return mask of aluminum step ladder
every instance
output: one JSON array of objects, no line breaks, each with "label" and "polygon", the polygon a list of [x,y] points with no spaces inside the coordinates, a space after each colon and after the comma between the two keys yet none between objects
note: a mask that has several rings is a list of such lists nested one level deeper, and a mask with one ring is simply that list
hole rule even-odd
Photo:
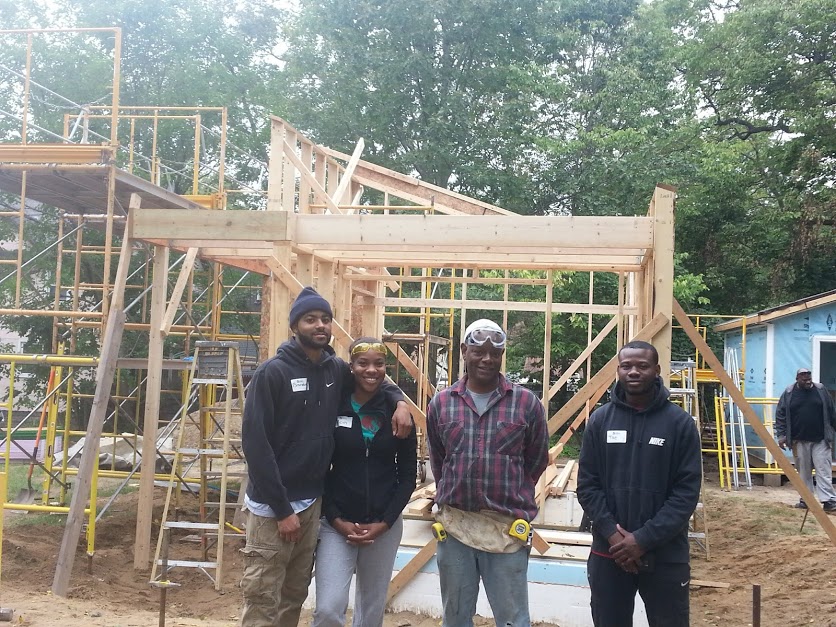
[{"label": "aluminum step ladder", "polygon": [[[244,533],[229,524],[229,509],[237,507],[237,499],[228,500],[228,480],[247,473],[230,471],[230,462],[243,459],[240,438],[232,438],[230,426],[234,418],[243,417],[244,389],[238,342],[197,341],[189,377],[187,398],[194,397],[193,391],[197,391],[198,411],[188,413],[188,400],[180,414],[178,439],[173,451],[174,455],[152,570],[151,584],[164,589],[173,585],[168,579],[169,570],[178,567],[198,569],[212,580],[217,591],[222,587],[224,540],[230,537],[242,537]],[[180,495],[178,474],[182,477],[199,471],[200,482],[198,520],[180,520]],[[181,539],[187,536],[198,539],[202,548],[202,559],[172,557],[171,552],[176,548],[175,535]],[[186,440],[186,433],[192,434],[191,441]]]}]

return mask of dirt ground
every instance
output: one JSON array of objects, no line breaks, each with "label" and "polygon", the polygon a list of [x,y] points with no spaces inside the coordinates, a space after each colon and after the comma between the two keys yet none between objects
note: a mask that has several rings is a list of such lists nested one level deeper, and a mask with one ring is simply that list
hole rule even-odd
[{"label": "dirt ground", "polygon": [[[728,583],[729,589],[692,588],[692,625],[743,626],[752,624],[752,583],[762,584],[763,627],[813,626],[836,627],[836,551],[813,517],[808,517],[803,533],[799,533],[803,512],[790,507],[798,498],[791,486],[725,492],[709,484],[706,494],[711,560],[695,550],[692,563],[694,579]],[[121,496],[98,526],[96,553],[88,574],[86,554],[78,551],[68,599],[55,598],[49,593],[63,529],[61,525],[26,525],[25,514],[8,514],[3,540],[0,606],[15,609],[15,625],[145,627],[158,624],[159,593],[148,585],[148,574],[135,571],[132,565],[136,494]],[[172,578],[183,585],[168,592],[167,626],[229,627],[236,624],[241,599],[235,586],[241,567],[238,552],[227,549],[226,591],[218,594],[206,577],[199,573],[178,568]],[[405,613],[387,615],[386,627],[438,627],[439,620]],[[178,544],[176,557],[185,557],[184,550],[197,558],[197,546]],[[491,625],[492,621],[480,620],[478,625]]]}]

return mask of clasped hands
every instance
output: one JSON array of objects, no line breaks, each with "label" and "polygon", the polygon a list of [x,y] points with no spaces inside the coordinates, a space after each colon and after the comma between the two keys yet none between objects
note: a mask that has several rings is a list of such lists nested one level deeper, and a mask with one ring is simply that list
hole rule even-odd
[{"label": "clasped hands", "polygon": [[627,572],[633,574],[638,574],[641,563],[641,558],[645,551],[637,542],[633,534],[625,530],[619,525],[617,525],[617,531],[611,535],[608,539],[610,546],[610,553],[618,566]]},{"label": "clasped hands", "polygon": [[358,523],[346,521],[340,518],[335,518],[331,526],[345,537],[348,543],[356,545],[368,545],[373,543],[375,539],[384,533],[389,529],[389,525],[385,522],[365,523]]}]

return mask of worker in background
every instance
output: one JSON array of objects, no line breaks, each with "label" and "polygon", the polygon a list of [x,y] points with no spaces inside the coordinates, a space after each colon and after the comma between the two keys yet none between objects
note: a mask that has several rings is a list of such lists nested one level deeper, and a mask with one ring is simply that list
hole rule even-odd
[{"label": "worker in background", "polygon": [[657,350],[647,342],[633,341],[626,344],[618,354],[617,380],[610,401],[591,415],[583,436],[577,486],[577,498],[592,522],[593,541],[587,565],[593,623],[597,627],[631,627],[637,590],[644,602],[650,627],[688,627],[690,574],[688,532],[689,520],[698,502],[701,484],[700,438],[693,417],[668,400],[669,392],[661,382]]},{"label": "worker in background", "polygon": [[[249,481],[245,497],[245,507],[248,511],[243,577],[241,583],[244,599],[241,621],[242,627],[296,627],[311,579],[314,551],[317,541],[325,476],[330,466],[339,404],[345,388],[352,389],[355,384],[348,365],[336,356],[329,344],[332,336],[332,310],[330,304],[312,288],[305,287],[291,306],[289,321],[294,337],[280,346],[276,355],[258,367],[248,388],[242,427],[242,445],[248,464]],[[400,390],[394,385],[383,383],[384,391],[397,407],[392,419],[393,434],[406,438],[413,429],[411,416]]]},{"label": "worker in background", "polygon": [[[822,384],[813,382],[811,370],[801,367],[797,372],[795,383],[786,388],[779,398],[776,411],[775,432],[779,446],[792,449],[796,469],[810,490],[819,500],[826,512],[836,511],[836,494],[832,482],[832,450],[836,425],[836,414],[831,396]],[[807,505],[802,498],[794,507],[806,509]],[[813,468],[816,472],[815,487],[813,481]]]},{"label": "worker in background", "polygon": [[[527,591],[528,525],[538,513],[535,497],[535,485],[548,462],[548,435],[543,405],[531,391],[508,381],[500,371],[507,334],[493,321],[480,319],[466,327],[461,344],[461,352],[467,374],[455,384],[438,393],[430,402],[427,413],[427,430],[431,468],[436,482],[437,518],[447,537],[436,546],[443,611],[443,627],[471,627],[473,623],[481,577],[497,626],[528,627],[530,623]],[[511,534],[519,525],[527,531],[516,536]]]}]

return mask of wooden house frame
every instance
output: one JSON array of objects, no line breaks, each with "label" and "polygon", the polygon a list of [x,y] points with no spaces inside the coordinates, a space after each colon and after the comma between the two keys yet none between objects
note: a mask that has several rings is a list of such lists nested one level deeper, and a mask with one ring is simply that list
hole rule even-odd
[{"label": "wooden house frame", "polygon": [[[288,316],[291,303],[303,286],[312,285],[335,307],[334,335],[339,352],[358,334],[383,336],[387,311],[397,307],[461,310],[463,325],[467,310],[530,311],[544,315],[543,368],[550,373],[551,316],[562,314],[607,314],[613,318],[594,339],[583,353],[553,386],[546,376],[542,395],[545,405],[609,333],[616,330],[618,345],[637,337],[653,342],[659,352],[663,374],[669,370],[673,292],[674,189],[660,185],[655,190],[646,216],[577,217],[573,216],[521,216],[362,160],[362,139],[351,156],[318,146],[280,118],[273,117],[267,211],[257,212],[178,209],[133,205],[127,222],[127,239],[143,241],[155,248],[147,397],[153,399],[162,353],[153,347],[160,345],[185,281],[178,280],[170,296],[162,276],[167,273],[169,250],[188,253],[180,275],[186,277],[197,257],[263,274],[261,355],[270,355],[289,335]],[[558,271],[609,272],[619,275],[618,300],[612,303],[553,303],[552,277]],[[543,285],[543,302],[514,302],[505,290],[504,300],[468,300],[466,286],[470,283]],[[595,376],[548,422],[551,434],[602,393],[613,380],[612,368]],[[385,290],[401,281],[460,283],[461,297],[432,298],[425,289],[422,298],[387,297]],[[142,481],[135,553],[138,568],[146,563],[150,541],[152,477]],[[422,369],[392,342],[396,357],[419,382],[420,397],[412,400],[418,426],[423,426],[425,401],[434,389]],[[146,406],[145,440],[153,440],[157,408]],[[385,199],[383,206],[359,205],[364,191],[374,190]],[[514,278],[516,270],[542,270],[542,279]],[[501,275],[482,276],[485,270],[502,271]]]}]

